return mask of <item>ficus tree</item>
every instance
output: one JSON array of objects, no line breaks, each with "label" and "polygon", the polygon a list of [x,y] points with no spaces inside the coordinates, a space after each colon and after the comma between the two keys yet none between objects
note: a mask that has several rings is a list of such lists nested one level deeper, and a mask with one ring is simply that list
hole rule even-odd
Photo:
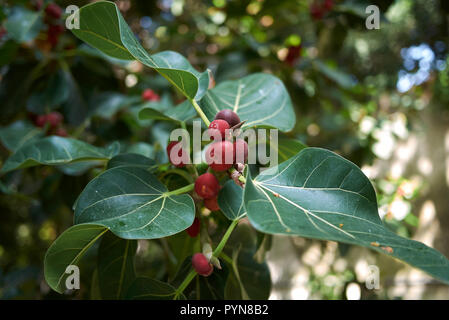
[{"label": "ficus tree", "polygon": [[[86,166],[104,164],[102,171],[88,183],[73,205],[74,225],[62,233],[49,248],[44,261],[45,279],[51,288],[60,293],[66,291],[67,267],[77,264],[92,246],[98,251],[97,268],[93,276],[93,285],[98,287],[98,297],[105,299],[177,299],[194,298],[267,299],[270,292],[270,274],[264,259],[264,252],[269,249],[270,235],[279,234],[334,241],[366,247],[400,260],[426,272],[435,278],[449,284],[449,260],[439,252],[419,242],[401,237],[386,228],[379,217],[376,194],[371,182],[355,164],[328,150],[304,146],[298,141],[283,137],[278,141],[279,163],[259,173],[257,166],[234,163],[225,166],[212,163],[191,164],[186,161],[172,161],[173,154],[183,157],[181,148],[172,153],[178,142],[170,143],[167,149],[169,163],[162,163],[139,154],[121,152],[118,142],[100,148],[83,141],[58,135],[43,136],[37,132],[33,139],[15,145],[11,155],[1,168],[1,174],[38,165],[55,166]],[[141,45],[113,2],[96,2],[79,9],[80,28],[71,30],[74,35],[111,58],[123,60],[136,60],[159,73],[187,99],[179,105],[164,109],[144,107],[137,113],[141,120],[155,120],[169,122],[180,128],[191,129],[193,119],[199,116],[205,128],[218,131],[218,137],[213,144],[219,149],[236,154],[236,144],[242,144],[241,152],[248,150],[245,142],[228,141],[225,129],[236,128],[242,131],[254,128],[274,129],[287,133],[295,126],[295,115],[289,95],[281,80],[270,74],[259,73],[213,85],[208,71],[199,72],[179,53],[168,51],[150,54]],[[171,254],[171,267],[166,270],[165,282],[136,274],[134,264],[139,239],[163,239]],[[168,165],[179,178],[175,183],[163,179]],[[58,117],[54,115],[48,119],[41,119],[42,126],[51,127]],[[10,135],[33,131],[29,128],[16,126]],[[154,93],[146,92],[144,100],[158,100]]]}]

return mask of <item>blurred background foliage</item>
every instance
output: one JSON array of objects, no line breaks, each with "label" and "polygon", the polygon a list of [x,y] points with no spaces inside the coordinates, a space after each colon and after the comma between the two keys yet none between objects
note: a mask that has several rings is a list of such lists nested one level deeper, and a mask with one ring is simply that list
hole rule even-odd
[{"label": "blurred background foliage", "polygon": [[[378,193],[379,213],[387,226],[399,234],[422,241],[449,256],[449,100],[448,33],[449,2],[441,0],[379,0],[375,1],[327,0],[165,0],[153,1],[115,0],[129,24],[146,49],[151,52],[170,50],[181,52],[199,70],[210,69],[217,83],[256,72],[272,73],[284,81],[293,100],[297,117],[296,127],[288,135],[309,145],[328,148],[355,162],[372,180]],[[64,28],[64,17],[52,16],[45,8],[51,1],[0,1],[0,128],[15,128],[16,139],[27,139],[44,134],[46,129],[35,131],[36,117],[57,110],[65,119],[55,134],[72,136],[100,146],[119,139],[122,150],[143,154],[166,162],[164,150],[171,124],[137,120],[137,111],[145,104],[162,109],[182,102],[182,97],[162,78],[139,63],[114,60],[83,44]],[[0,179],[0,299],[88,298],[94,267],[93,259],[82,259],[83,267],[92,272],[81,274],[82,289],[68,296],[60,296],[50,290],[43,279],[43,255],[54,239],[72,224],[72,206],[79,193],[98,170],[77,166],[56,168],[38,167],[11,173]],[[268,258],[273,284],[271,299],[372,299],[449,298],[449,289],[418,271],[368,250],[341,244],[295,238],[275,237]],[[163,278],[164,241],[139,241],[137,268],[141,273],[156,278]],[[380,30],[367,30],[365,8],[370,4],[378,5],[381,13]],[[380,290],[366,290],[365,285],[369,265],[379,266],[381,278]],[[10,153],[6,130],[0,129],[0,165]],[[158,101],[143,101],[140,94],[149,87],[162,98]],[[55,1],[62,9],[73,4],[81,6],[90,1]]]}]

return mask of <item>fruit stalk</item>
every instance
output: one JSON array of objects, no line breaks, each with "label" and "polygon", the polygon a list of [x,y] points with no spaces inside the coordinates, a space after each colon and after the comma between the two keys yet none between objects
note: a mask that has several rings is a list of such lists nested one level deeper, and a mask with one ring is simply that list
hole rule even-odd
[{"label": "fruit stalk", "polygon": [[[220,242],[216,248],[213,253],[213,257],[218,257],[221,253],[227,242],[232,232],[237,225],[239,221],[239,219],[237,219],[232,221],[232,222],[228,228]],[[197,274],[197,272],[193,269],[192,269],[176,291],[174,298],[175,301],[179,296],[187,287]]]},{"label": "fruit stalk", "polygon": [[235,219],[237,220],[233,220],[217,247],[215,249],[213,253],[213,256],[218,258],[226,244],[232,232],[237,225],[239,221],[239,219]]},{"label": "fruit stalk", "polygon": [[167,197],[174,195],[177,195],[181,194],[186,193],[193,190],[195,184],[193,183],[191,184],[190,184],[181,188],[168,192],[167,192],[163,194]]},{"label": "fruit stalk", "polygon": [[194,107],[198,114],[206,125],[208,128],[210,124],[210,122],[207,117],[204,113],[201,108],[198,104],[195,99],[190,99],[190,101]]}]

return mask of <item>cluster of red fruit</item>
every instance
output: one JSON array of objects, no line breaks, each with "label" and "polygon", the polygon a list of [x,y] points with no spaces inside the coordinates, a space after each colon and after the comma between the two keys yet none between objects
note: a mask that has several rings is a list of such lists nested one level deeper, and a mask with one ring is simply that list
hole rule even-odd
[{"label": "cluster of red fruit", "polygon": [[151,89],[147,89],[142,92],[142,100],[146,101],[155,102],[159,101],[160,100],[160,96],[152,90]]},{"label": "cluster of red fruit", "polygon": [[38,127],[42,128],[47,127],[47,134],[50,135],[56,135],[64,137],[68,136],[67,132],[62,126],[62,125],[64,118],[59,112],[51,112],[51,113],[44,115],[39,115],[34,117],[34,124]]},{"label": "cluster of red fruit", "polygon": [[311,5],[310,9],[310,13],[312,17],[316,20],[321,20],[325,14],[332,10],[334,4],[333,0],[317,0]]},{"label": "cluster of red fruit", "polygon": [[[239,117],[236,113],[229,109],[225,109],[216,114],[215,120],[210,123],[208,131],[209,135],[214,142],[207,147],[206,154],[206,161],[210,168],[217,172],[221,172],[230,169],[233,165],[237,167],[247,161],[248,153],[248,146],[245,140],[237,138],[236,141],[232,142],[233,137],[231,129],[237,129],[241,124]],[[171,141],[168,145],[166,149],[170,162],[175,166],[181,168],[185,166],[189,161],[189,157],[188,153],[184,151],[177,141]],[[172,149],[176,146],[177,150],[172,153]]]},{"label": "cluster of red fruit", "polygon": [[215,142],[211,143],[206,151],[206,162],[213,170],[219,172],[229,170],[233,165],[247,162],[248,152],[248,146],[245,140],[237,138],[234,142],[232,142],[233,136],[231,130],[236,130],[242,124],[237,114],[228,108],[217,113],[214,120],[210,123],[208,131],[211,138]]},{"label": "cluster of red fruit", "polygon": [[[212,170],[219,172],[226,171],[234,165],[240,173],[243,169],[242,168],[248,157],[248,144],[242,139],[237,139],[232,143],[233,135],[231,130],[239,128],[242,124],[237,114],[229,109],[225,109],[216,114],[215,119],[210,123],[208,131],[209,135],[214,142],[210,144],[206,152],[206,161]],[[219,180],[213,174],[208,172],[201,175],[196,179],[194,189],[197,195],[204,200],[205,207],[212,211],[219,211],[217,199],[220,188]],[[184,167],[189,161],[189,157],[188,153],[184,151],[177,141],[168,143],[167,152],[170,162],[177,167]],[[209,276],[213,271],[213,265],[207,257],[202,253],[196,253],[192,258],[192,264],[197,273],[204,276]],[[189,236],[196,237],[200,231],[200,220],[195,218],[193,224],[186,230]],[[172,153],[174,147],[179,148]]]},{"label": "cluster of red fruit", "polygon": [[[64,27],[61,20],[62,15],[63,11],[61,7],[54,3],[49,3],[45,8],[44,13],[45,11],[44,22],[48,25],[47,34],[47,43],[49,43],[52,48],[56,46],[59,40],[60,35],[64,32]],[[44,5],[44,0],[36,0],[33,2],[33,6],[36,11],[40,11]]]}]

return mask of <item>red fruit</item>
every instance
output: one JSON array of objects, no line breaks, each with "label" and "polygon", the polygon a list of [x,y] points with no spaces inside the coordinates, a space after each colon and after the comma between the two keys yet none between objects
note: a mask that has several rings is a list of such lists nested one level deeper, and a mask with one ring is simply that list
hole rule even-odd
[{"label": "red fruit", "polygon": [[301,49],[302,49],[301,45],[297,46],[291,46],[288,48],[288,52],[285,60],[288,65],[293,66],[297,59],[300,57],[301,53]]},{"label": "red fruit", "polygon": [[38,11],[42,8],[43,4],[43,0],[35,0],[32,2],[32,6],[34,10]]},{"label": "red fruit", "polygon": [[225,171],[232,167],[234,160],[234,145],[231,141],[223,140],[225,141],[216,142],[212,143],[208,148],[206,152],[206,161],[209,166],[215,171],[219,172],[221,171]]},{"label": "red fruit", "polygon": [[64,27],[61,25],[49,25],[47,33],[47,39],[50,44],[54,47],[56,46],[59,40],[60,35],[64,32]]},{"label": "red fruit", "polygon": [[333,0],[325,0],[324,3],[323,7],[325,7],[323,8],[327,10],[325,11],[330,11],[333,7],[334,5]]},{"label": "red fruit", "polygon": [[0,27],[0,41],[7,33],[6,29],[2,27]]},{"label": "red fruit", "polygon": [[215,117],[215,120],[220,119],[224,120],[232,127],[236,125],[241,122],[240,119],[237,114],[230,109],[224,109],[217,113]]},{"label": "red fruit", "polygon": [[39,115],[35,118],[35,122],[34,120],[36,126],[41,128],[45,126],[47,122],[47,115]]},{"label": "red fruit", "polygon": [[50,125],[50,126],[54,128],[59,126],[63,121],[63,116],[58,112],[52,112],[47,115],[47,121]]},{"label": "red fruit", "polygon": [[197,253],[193,255],[192,260],[192,265],[196,272],[201,275],[206,277],[210,275],[213,271],[213,266],[208,260],[204,254],[200,253]]},{"label": "red fruit", "polygon": [[248,158],[248,145],[246,141],[242,139],[237,139],[234,143],[234,153],[235,151],[234,161],[237,163],[246,163],[246,162]]},{"label": "red fruit", "polygon": [[190,237],[194,238],[195,237],[199,234],[200,228],[200,221],[196,216],[192,224],[186,231]]},{"label": "red fruit", "polygon": [[216,196],[215,198],[207,199],[204,200],[204,204],[206,208],[212,211],[219,211],[220,209],[218,205],[218,202]]},{"label": "red fruit", "polygon": [[145,101],[158,101],[160,100],[160,96],[154,92],[154,91],[150,89],[147,89],[143,91],[142,95],[142,99]]},{"label": "red fruit", "polygon": [[317,3],[313,3],[310,9],[310,13],[312,17],[316,20],[321,20],[325,12],[323,8]]},{"label": "red fruit", "polygon": [[59,127],[61,128],[57,128],[55,132],[55,135],[58,136],[63,137],[67,137],[68,135],[67,131],[63,128]]},{"label": "red fruit", "polygon": [[45,12],[46,14],[51,17],[56,19],[60,19],[62,14],[62,9],[58,5],[54,3],[51,3],[46,7]]},{"label": "red fruit", "polygon": [[219,183],[217,179],[213,174],[210,173],[206,173],[201,175],[196,179],[194,188],[196,193],[202,198],[204,199],[208,199],[216,197],[218,194],[220,187]]},{"label": "red fruit", "polygon": [[220,136],[222,138],[218,140],[222,140],[225,138],[225,134],[227,129],[231,129],[229,123],[224,120],[220,119],[216,120],[212,121],[209,126],[209,130],[208,131],[212,140],[215,140],[215,137]]},{"label": "red fruit", "polygon": [[166,149],[169,160],[173,165],[179,168],[183,167],[190,162],[189,160],[189,156],[186,151],[182,149],[182,145],[180,145],[176,148],[180,148],[176,154],[176,149],[172,154],[172,149],[176,146],[182,142],[173,141],[168,144],[168,145]]}]

